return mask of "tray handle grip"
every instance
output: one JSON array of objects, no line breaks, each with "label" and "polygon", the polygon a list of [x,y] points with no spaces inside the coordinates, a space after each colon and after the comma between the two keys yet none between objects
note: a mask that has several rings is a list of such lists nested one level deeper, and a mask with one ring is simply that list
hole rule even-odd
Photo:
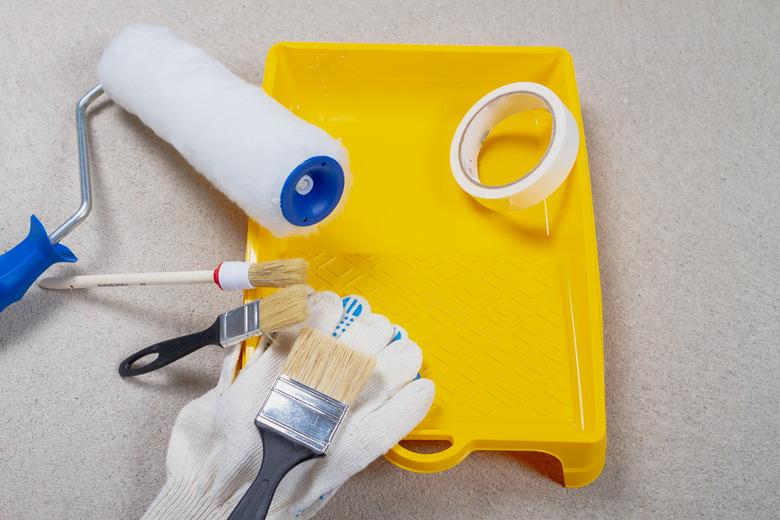
[{"label": "tray handle grip", "polygon": [[396,445],[384,456],[393,464],[403,469],[419,473],[430,473],[443,471],[454,467],[473,451],[471,443],[463,439],[451,438],[450,440],[452,444],[446,449],[442,451],[434,453],[418,453],[405,448],[399,444]]}]

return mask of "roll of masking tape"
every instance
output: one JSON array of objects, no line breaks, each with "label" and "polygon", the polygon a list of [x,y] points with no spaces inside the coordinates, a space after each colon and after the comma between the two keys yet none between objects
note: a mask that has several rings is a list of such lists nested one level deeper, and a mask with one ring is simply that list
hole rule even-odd
[{"label": "roll of masking tape", "polygon": [[[496,210],[516,210],[530,207],[546,199],[562,184],[570,172],[576,159],[579,146],[579,129],[573,115],[553,91],[540,84],[528,82],[507,84],[491,92],[478,101],[463,118],[456,131],[451,146],[450,160],[452,172],[459,186],[486,207]],[[538,163],[528,172],[519,174],[517,179],[505,185],[485,185],[480,179],[478,168],[478,158],[483,142],[493,128],[509,116],[534,109],[545,109],[552,114],[552,126],[551,139],[546,151]]]}]

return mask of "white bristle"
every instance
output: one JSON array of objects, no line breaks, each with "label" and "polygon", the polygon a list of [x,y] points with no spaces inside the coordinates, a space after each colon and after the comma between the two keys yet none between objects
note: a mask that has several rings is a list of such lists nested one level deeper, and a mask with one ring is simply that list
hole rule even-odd
[{"label": "white bristle", "polygon": [[285,181],[297,166],[308,159],[318,156],[330,156],[341,165],[348,183],[349,178],[346,152],[339,142],[321,129],[297,117],[258,87],[245,82],[199,48],[184,41],[165,28],[144,24],[134,24],[124,29],[106,48],[98,66],[98,77],[106,93],[123,108],[136,115],[157,134],[172,145],[200,172],[262,226],[278,237],[311,232],[313,227],[300,227],[289,222],[282,213],[279,199]]},{"label": "white bristle", "polygon": [[255,287],[284,287],[289,285],[305,283],[308,269],[308,265],[306,261],[299,258],[293,259],[285,259],[269,261],[251,264],[249,268],[249,281]]},{"label": "white bristle", "polygon": [[288,357],[282,372],[289,377],[337,400],[346,404],[353,402],[365,385],[375,365],[375,358],[356,351],[342,344],[333,338],[306,327],[298,336]]},{"label": "white bristle", "polygon": [[274,293],[262,299],[260,306],[260,328],[266,332],[273,332],[304,322],[309,316],[309,310],[306,287],[301,284],[280,289]]}]

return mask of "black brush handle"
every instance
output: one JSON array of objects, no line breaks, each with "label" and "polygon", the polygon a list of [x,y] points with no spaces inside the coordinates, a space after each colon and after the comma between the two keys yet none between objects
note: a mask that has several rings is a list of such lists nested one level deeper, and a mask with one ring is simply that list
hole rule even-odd
[{"label": "black brush handle", "polygon": [[303,462],[323,455],[273,430],[258,426],[263,444],[263,458],[261,468],[256,478],[227,520],[254,520],[265,519],[271,504],[276,488],[288,472],[294,467]]},{"label": "black brush handle", "polygon": [[[217,319],[213,325],[202,331],[161,342],[142,349],[123,360],[119,366],[119,374],[123,377],[130,377],[154,371],[167,365],[207,345],[220,345],[220,319]],[[137,367],[132,366],[142,359],[156,354],[155,359],[148,363]]]}]

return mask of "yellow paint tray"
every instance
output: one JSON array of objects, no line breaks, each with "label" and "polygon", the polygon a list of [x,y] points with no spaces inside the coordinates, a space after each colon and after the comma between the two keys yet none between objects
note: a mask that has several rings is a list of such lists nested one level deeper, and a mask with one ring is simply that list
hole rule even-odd
[{"label": "yellow paint tray", "polygon": [[[556,92],[583,127],[571,56],[560,48],[422,46],[300,43],[280,43],[269,52],[265,70],[264,89],[292,111],[342,139],[350,154],[353,183],[344,212],[314,235],[279,240],[250,222],[247,251],[248,260],[303,256],[311,263],[310,281],[315,288],[365,296],[374,310],[403,326],[424,351],[422,375],[436,382],[436,400],[428,416],[408,439],[449,441],[452,445],[439,453],[415,453],[397,445],[386,457],[396,465],[417,472],[437,472],[453,467],[474,450],[542,451],[560,459],[566,486],[584,486],[596,478],[604,465],[606,438],[600,284],[588,165],[583,133],[576,165],[563,186],[545,202],[522,212],[500,213],[483,208],[458,187],[448,167],[450,142],[460,119],[477,100],[500,85],[523,81],[540,82]],[[551,122],[540,114],[529,114],[508,120],[488,136],[480,160],[481,172],[493,172],[495,183],[504,175],[516,177],[544,154]],[[261,296],[250,290],[247,299]]]}]

